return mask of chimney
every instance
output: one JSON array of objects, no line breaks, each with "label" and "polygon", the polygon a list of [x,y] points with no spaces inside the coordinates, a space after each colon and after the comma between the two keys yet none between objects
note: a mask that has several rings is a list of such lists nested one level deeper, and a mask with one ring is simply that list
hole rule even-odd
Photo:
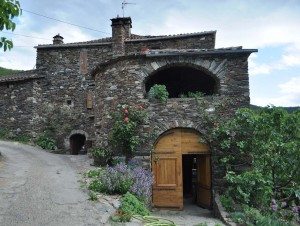
[{"label": "chimney", "polygon": [[131,35],[132,22],[130,17],[119,17],[111,19],[112,23],[112,41],[113,55],[116,56],[125,55],[125,41],[126,39],[130,39]]},{"label": "chimney", "polygon": [[64,39],[61,35],[60,37],[60,34],[59,34],[53,37],[53,44],[55,45],[59,44],[63,44],[64,43],[63,40]]}]

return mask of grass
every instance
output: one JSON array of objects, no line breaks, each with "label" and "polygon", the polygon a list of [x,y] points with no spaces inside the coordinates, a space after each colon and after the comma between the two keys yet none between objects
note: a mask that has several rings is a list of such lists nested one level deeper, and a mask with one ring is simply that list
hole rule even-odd
[{"label": "grass", "polygon": [[21,71],[22,70],[17,70],[9,69],[1,67],[0,68],[0,76],[3,75],[13,74]]}]

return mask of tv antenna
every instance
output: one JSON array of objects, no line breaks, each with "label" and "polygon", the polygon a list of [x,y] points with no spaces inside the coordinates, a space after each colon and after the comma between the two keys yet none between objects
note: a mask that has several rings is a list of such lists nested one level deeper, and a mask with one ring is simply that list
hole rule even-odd
[{"label": "tv antenna", "polygon": [[122,6],[123,16],[124,18],[124,9],[126,5],[130,4],[134,4],[134,5],[137,3],[130,3],[125,1],[127,0],[125,0],[122,2]]}]

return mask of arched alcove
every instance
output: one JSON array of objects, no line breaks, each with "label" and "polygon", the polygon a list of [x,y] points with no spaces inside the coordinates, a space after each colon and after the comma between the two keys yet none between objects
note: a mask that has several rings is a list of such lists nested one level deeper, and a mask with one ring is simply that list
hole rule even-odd
[{"label": "arched alcove", "polygon": [[70,144],[71,154],[74,155],[78,155],[79,152],[85,144],[86,138],[86,136],[82,134],[74,134],[69,138],[70,140]]},{"label": "arched alcove", "polygon": [[210,95],[214,94],[218,92],[218,84],[216,80],[212,76],[201,70],[190,66],[177,66],[173,66],[162,69],[159,70],[150,76],[148,78],[145,83],[146,92],[149,92],[150,88],[155,84],[160,84],[166,86],[169,93],[169,98],[178,98],[182,94],[188,94],[188,92],[201,92],[206,95]]}]

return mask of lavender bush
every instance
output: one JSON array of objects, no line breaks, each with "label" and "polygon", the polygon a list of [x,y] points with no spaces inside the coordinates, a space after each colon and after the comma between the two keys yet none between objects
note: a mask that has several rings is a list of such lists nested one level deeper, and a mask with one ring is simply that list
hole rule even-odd
[{"label": "lavender bush", "polygon": [[92,182],[92,184],[99,184],[99,187],[95,188],[90,186],[91,190],[96,190],[104,193],[111,194],[126,194],[128,191],[133,194],[141,200],[147,202],[151,196],[151,186],[154,182],[153,176],[151,172],[142,168],[141,166],[126,165],[125,163],[119,163],[113,167],[107,166],[105,171],[99,175],[96,180],[98,183]]}]

